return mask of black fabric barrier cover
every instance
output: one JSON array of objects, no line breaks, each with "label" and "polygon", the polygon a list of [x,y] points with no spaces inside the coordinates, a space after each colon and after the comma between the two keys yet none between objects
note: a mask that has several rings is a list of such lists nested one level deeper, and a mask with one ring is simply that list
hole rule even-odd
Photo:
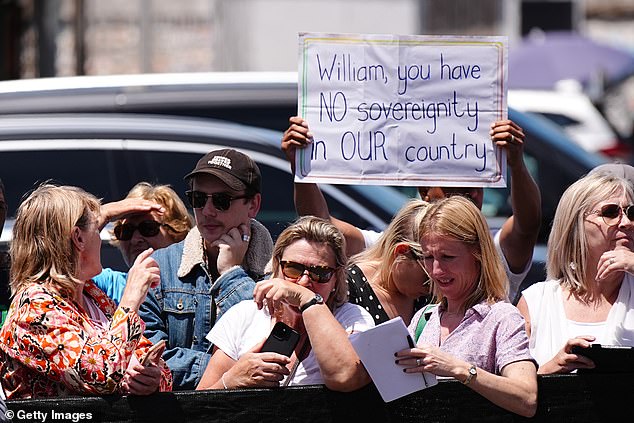
[{"label": "black fabric barrier cover", "polygon": [[598,375],[555,375],[539,377],[539,406],[535,417],[527,419],[501,409],[463,385],[453,380],[443,380],[436,386],[384,404],[373,385],[352,393],[335,393],[321,386],[310,386],[280,389],[260,389],[217,391],[187,391],[155,394],[147,397],[122,396],[92,397],[73,397],[58,399],[7,401],[9,413],[13,413],[12,422],[38,421],[55,422],[233,422],[237,423],[258,422],[347,422],[399,422],[443,422],[533,422],[574,423],[620,421],[619,417],[631,418],[634,402],[633,373]]}]

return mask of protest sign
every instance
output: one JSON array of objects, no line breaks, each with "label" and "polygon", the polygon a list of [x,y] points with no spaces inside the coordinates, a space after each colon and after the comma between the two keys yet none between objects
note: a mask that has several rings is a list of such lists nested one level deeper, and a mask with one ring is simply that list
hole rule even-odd
[{"label": "protest sign", "polygon": [[503,37],[375,35],[302,33],[299,37],[299,70],[298,115],[306,119],[315,138],[310,148],[298,150],[295,181],[352,184],[372,184],[409,186],[506,187],[506,161],[504,152],[491,141],[489,131],[493,122],[507,117],[506,87],[507,71],[507,38]]}]

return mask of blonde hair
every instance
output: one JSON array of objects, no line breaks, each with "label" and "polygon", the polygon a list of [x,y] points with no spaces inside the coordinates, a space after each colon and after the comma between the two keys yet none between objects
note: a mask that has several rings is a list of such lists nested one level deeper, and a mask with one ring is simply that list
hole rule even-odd
[{"label": "blonde hair", "polygon": [[[460,196],[453,196],[432,203],[419,229],[419,235],[421,239],[426,236],[435,235],[445,236],[472,247],[475,260],[480,264],[480,276],[475,290],[468,298],[464,306],[466,310],[486,299],[490,303],[508,299],[509,283],[500,257],[496,249],[486,220],[479,209],[467,198]],[[446,300],[432,279],[432,291],[437,300],[446,305]]]},{"label": "blonde hair", "polygon": [[584,294],[587,289],[586,281],[589,271],[587,263],[589,244],[585,229],[585,220],[588,214],[597,203],[613,196],[624,194],[631,202],[634,198],[634,194],[631,184],[625,179],[616,175],[600,172],[588,174],[570,185],[562,195],[556,210],[547,245],[547,278],[559,280],[561,285],[579,294]]},{"label": "blonde hair", "polygon": [[90,224],[90,218],[98,216],[100,208],[100,200],[78,187],[72,186],[61,186],[45,183],[36,188],[20,205],[17,211],[10,250],[11,260],[11,291],[13,295],[30,284],[50,282],[63,293],[70,294],[78,283],[84,283],[76,278],[79,270],[79,256],[72,241],[72,232],[75,227],[84,228]]},{"label": "blonde hair", "polygon": [[273,249],[272,263],[273,277],[280,277],[281,273],[280,261],[287,247],[297,241],[304,240],[311,242],[324,244],[330,247],[334,254],[336,271],[335,272],[335,290],[328,300],[329,307],[333,310],[337,307],[347,302],[348,294],[345,266],[347,262],[347,257],[345,251],[345,240],[339,229],[329,221],[313,216],[305,216],[299,218],[292,224],[282,231],[278,237]]},{"label": "blonde hair", "polygon": [[[163,206],[165,210],[162,223],[167,224],[166,229],[173,242],[179,242],[183,240],[194,225],[193,220],[189,214],[185,205],[176,192],[168,185],[153,185],[147,182],[138,182],[128,193],[126,198],[138,198],[153,201]],[[111,244],[116,246],[120,243],[113,235]],[[115,226],[121,223],[121,220],[115,222]]]},{"label": "blonde hair", "polygon": [[380,262],[379,269],[379,279],[377,282],[385,288],[387,288],[393,285],[392,265],[397,261],[408,259],[404,256],[395,254],[396,247],[401,243],[405,243],[409,245],[413,258],[420,258],[422,254],[419,242],[419,228],[428,210],[430,203],[417,199],[412,199],[404,204],[381,235],[376,243],[359,253],[350,258],[350,263],[357,264],[362,262],[375,261]]}]

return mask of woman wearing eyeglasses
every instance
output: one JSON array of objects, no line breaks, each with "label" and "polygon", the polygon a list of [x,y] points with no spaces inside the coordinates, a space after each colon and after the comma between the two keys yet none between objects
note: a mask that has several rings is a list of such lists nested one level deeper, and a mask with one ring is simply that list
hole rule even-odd
[{"label": "woman wearing eyeglasses", "polygon": [[518,307],[525,319],[532,354],[539,364],[539,374],[562,373],[594,367],[594,363],[586,356],[571,353],[574,346],[588,348],[592,343],[634,346],[634,215],[634,194],[632,186],[627,180],[608,172],[592,172],[570,186],[563,194],[556,211],[548,243],[547,280],[533,285],[523,291]]},{"label": "woman wearing eyeglasses", "polygon": [[[369,383],[370,379],[348,339],[349,335],[374,326],[371,316],[360,307],[347,302],[347,288],[345,278],[346,255],[343,236],[335,226],[323,219],[307,216],[300,219],[281,233],[274,247],[272,262],[273,274],[271,278],[257,283],[254,292],[254,300],[242,301],[228,310],[209,333],[208,338],[214,346],[214,352],[197,389],[226,389],[252,387],[273,387],[293,385],[324,384],[330,389],[340,391],[352,391]],[[259,352],[276,322],[284,322],[300,334],[299,340],[290,357],[272,352]]]},{"label": "woman wearing eyeglasses", "polygon": [[[153,185],[147,182],[140,182],[131,189],[123,201],[105,204],[102,213],[103,226],[109,220],[117,219],[114,224],[112,235],[114,239],[111,243],[118,247],[127,265],[131,266],[139,254],[149,248],[156,250],[163,248],[183,240],[193,226],[193,222],[183,202],[172,188],[166,185]],[[96,285],[118,304],[124,291],[127,273],[107,268],[93,279]]]}]

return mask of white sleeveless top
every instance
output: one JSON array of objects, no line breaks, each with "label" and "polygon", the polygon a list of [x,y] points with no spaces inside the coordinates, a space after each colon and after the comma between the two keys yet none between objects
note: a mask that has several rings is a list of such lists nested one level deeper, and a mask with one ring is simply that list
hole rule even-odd
[{"label": "white sleeveless top", "polygon": [[606,321],[600,322],[594,322],[590,323],[586,322],[578,322],[568,319],[568,325],[567,338],[572,338],[583,335],[587,335],[594,336],[598,340],[603,336],[605,329]]},{"label": "white sleeveless top", "polygon": [[[588,333],[589,324],[572,324],[565,314],[562,297],[562,290],[557,280],[550,280],[533,284],[522,292],[528,307],[531,323],[531,334],[529,340],[529,350],[540,366],[551,359],[565,344],[568,339],[577,335],[585,334],[596,336],[596,343],[611,345],[634,346],[634,276],[626,274],[621,285],[617,299],[611,308],[606,321],[598,324],[591,324],[595,333]],[[578,333],[580,329],[585,333]]]}]

